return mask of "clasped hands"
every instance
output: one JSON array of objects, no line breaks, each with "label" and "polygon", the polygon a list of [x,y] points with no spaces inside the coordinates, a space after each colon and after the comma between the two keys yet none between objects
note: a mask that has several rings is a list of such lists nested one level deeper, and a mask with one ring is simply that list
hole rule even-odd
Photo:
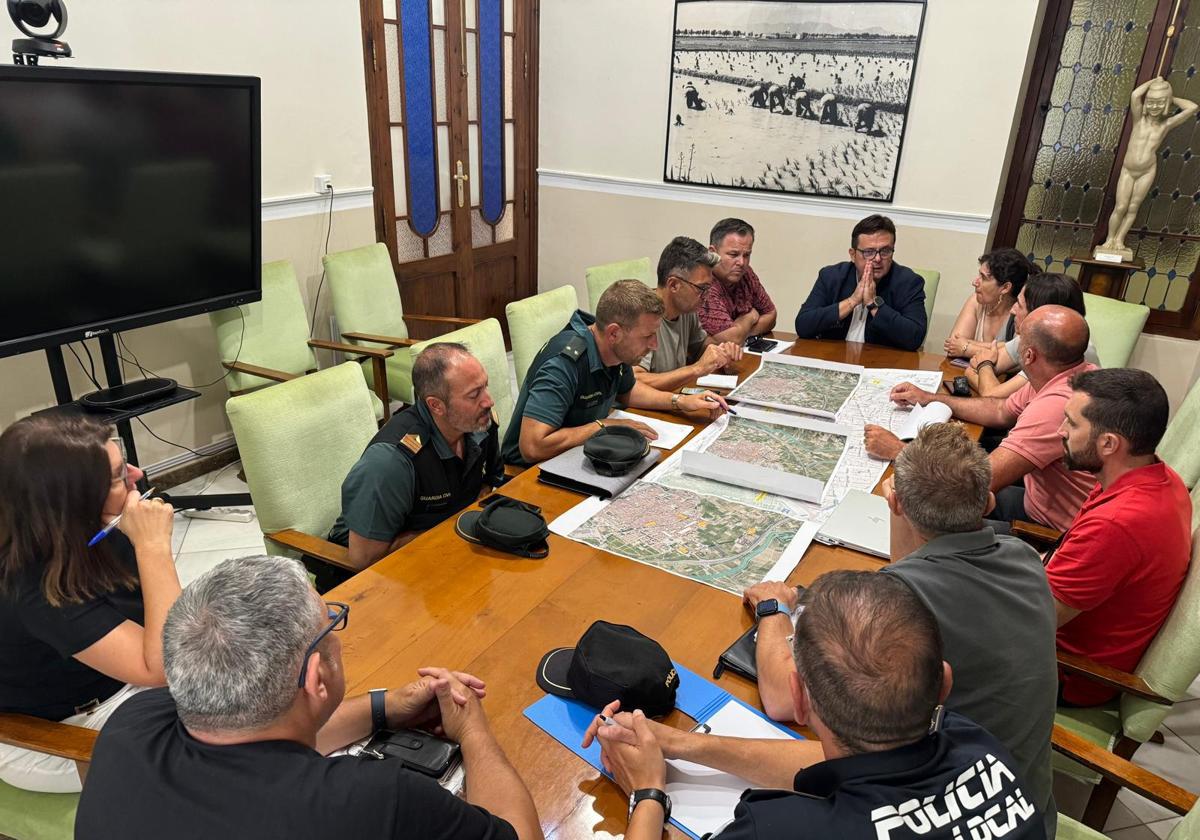
[{"label": "clasped hands", "polygon": [[700,357],[696,362],[695,366],[698,376],[707,375],[726,368],[740,360],[743,356],[743,348],[737,343],[729,341],[707,345]]},{"label": "clasped hands", "polygon": [[852,306],[863,305],[869,308],[877,296],[876,282],[874,276],[875,265],[869,260],[864,267],[855,289],[849,300]]},{"label": "clasped hands", "polygon": [[406,728],[422,728],[461,743],[475,734],[487,730],[487,723],[480,701],[486,696],[486,685],[482,680],[470,674],[437,667],[418,668],[419,679],[387,692],[385,706],[388,727],[393,729]]}]

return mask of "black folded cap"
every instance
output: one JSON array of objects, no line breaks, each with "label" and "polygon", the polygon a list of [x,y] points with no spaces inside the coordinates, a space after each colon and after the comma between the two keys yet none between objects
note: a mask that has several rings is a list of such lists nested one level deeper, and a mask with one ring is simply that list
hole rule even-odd
[{"label": "black folded cap", "polygon": [[649,453],[650,445],[646,437],[635,429],[627,426],[606,426],[591,437],[584,445],[584,453],[599,474],[609,476],[620,476],[629,471]]},{"label": "black folded cap", "polygon": [[538,559],[547,556],[549,550],[547,540],[549,530],[539,508],[508,497],[500,496],[481,511],[467,511],[461,514],[456,522],[456,533],[468,541],[522,556]]},{"label": "black folded cap", "polygon": [[547,653],[538,665],[536,682],[545,692],[576,699],[599,710],[614,700],[620,700],[622,710],[631,712],[640,708],[647,716],[658,717],[666,714],[674,708],[679,677],[666,651],[656,642],[629,626],[596,621],[587,630],[574,648],[558,648]]}]

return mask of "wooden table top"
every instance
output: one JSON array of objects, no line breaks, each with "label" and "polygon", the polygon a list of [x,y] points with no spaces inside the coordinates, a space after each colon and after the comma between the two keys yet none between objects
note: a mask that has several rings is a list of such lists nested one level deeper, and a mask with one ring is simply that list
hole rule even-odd
[{"label": "wooden table top", "polygon": [[[531,791],[546,835],[558,838],[591,837],[596,833],[624,834],[627,804],[618,788],[523,717],[523,710],[543,696],[533,677],[541,656],[552,648],[572,645],[597,618],[630,625],[660,642],[677,662],[708,678],[721,652],[753,622],[735,595],[551,534],[549,556],[542,560],[525,559],[468,543],[455,535],[453,517],[330,592],[327,597],[353,605],[347,628],[340,634],[349,696],[374,687],[400,685],[415,678],[418,666],[437,665],[468,671],[487,681],[485,707],[498,740]],[[950,377],[960,372],[939,355],[833,341],[797,341],[791,354],[872,367],[942,370]],[[813,543],[788,579],[793,584],[808,584],[827,571],[838,569],[879,569],[884,561],[847,549]],[[583,500],[580,495],[539,483],[535,466],[504,485],[503,494],[541,506],[548,522]],[[760,709],[756,685],[727,672],[718,682],[725,690]],[[739,369],[740,380],[758,368],[758,356],[747,355]],[[666,722],[683,727],[692,725],[678,710]]]}]

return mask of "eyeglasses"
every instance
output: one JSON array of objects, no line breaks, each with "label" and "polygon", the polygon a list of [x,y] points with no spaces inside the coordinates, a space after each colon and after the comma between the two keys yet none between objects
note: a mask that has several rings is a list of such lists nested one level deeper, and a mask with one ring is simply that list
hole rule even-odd
[{"label": "eyeglasses", "polygon": [[670,275],[692,287],[696,290],[700,298],[705,298],[712,286],[711,282],[704,285],[699,285],[677,275]]},{"label": "eyeglasses", "polygon": [[871,260],[877,255],[885,259],[892,257],[896,249],[889,247],[877,249],[855,249],[864,259]]},{"label": "eyeglasses", "polygon": [[116,444],[120,452],[122,460],[119,475],[111,479],[114,485],[119,481],[124,485],[128,485],[129,468],[125,446],[123,440],[119,437],[114,437],[109,439]]},{"label": "eyeglasses", "polygon": [[327,616],[330,622],[307,648],[302,661],[298,681],[299,688],[304,688],[308,660],[322,640],[331,632],[343,630],[348,625],[348,615],[350,608],[348,604],[337,602],[326,602]]}]

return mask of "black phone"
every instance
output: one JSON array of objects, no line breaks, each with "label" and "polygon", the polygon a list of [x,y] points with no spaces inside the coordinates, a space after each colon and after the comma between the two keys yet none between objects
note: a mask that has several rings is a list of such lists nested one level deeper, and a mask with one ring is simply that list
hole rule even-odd
[{"label": "black phone", "polygon": [[456,743],[434,735],[416,730],[403,729],[394,731],[382,730],[375,733],[360,753],[362,757],[378,759],[398,759],[408,768],[434,778],[441,778],[460,757],[460,746]]},{"label": "black phone", "polygon": [[950,390],[953,395],[961,397],[970,397],[972,394],[968,378],[965,376],[955,376]]},{"label": "black phone", "polygon": [[493,493],[478,502],[480,507],[485,507],[502,498],[506,498],[503,494]]},{"label": "black phone", "polygon": [[746,348],[755,352],[768,352],[777,346],[778,342],[773,340],[764,338],[761,336],[755,336],[748,339],[745,343]]}]

